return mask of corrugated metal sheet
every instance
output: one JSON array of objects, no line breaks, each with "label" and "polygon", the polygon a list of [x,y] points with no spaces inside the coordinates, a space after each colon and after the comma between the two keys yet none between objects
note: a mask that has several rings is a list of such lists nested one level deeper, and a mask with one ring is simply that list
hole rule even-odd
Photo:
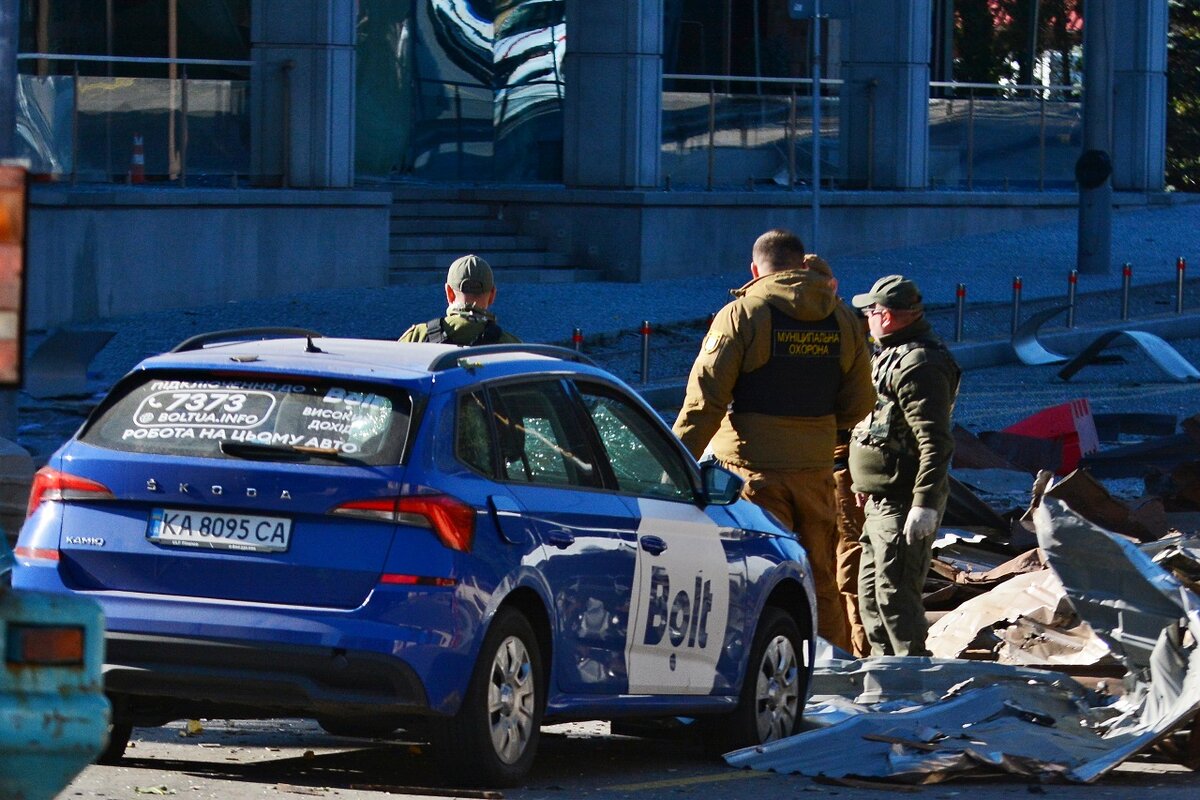
[{"label": "corrugated metal sheet", "polygon": [[1132,670],[1134,689],[1118,700],[1090,692],[1063,675],[991,663],[898,657],[818,664],[813,701],[805,715],[810,724],[827,726],[780,741],[727,754],[726,759],[733,766],[826,777],[856,777],[934,783],[958,775],[1008,773],[1090,782],[1189,720],[1200,710],[1200,598],[1132,543],[1085,520],[1061,501],[1047,497],[1034,515],[1040,544],[1078,613]]}]

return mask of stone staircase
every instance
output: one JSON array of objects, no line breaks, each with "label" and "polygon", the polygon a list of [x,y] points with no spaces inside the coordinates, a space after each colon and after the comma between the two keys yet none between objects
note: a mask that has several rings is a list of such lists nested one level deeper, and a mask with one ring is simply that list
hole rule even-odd
[{"label": "stone staircase", "polygon": [[503,218],[499,206],[483,201],[415,197],[407,191],[402,197],[398,191],[394,196],[390,221],[390,284],[436,284],[444,281],[445,271],[453,260],[466,253],[475,253],[486,259],[496,272],[498,283],[513,282],[538,283],[593,281],[603,279],[603,270],[576,268],[568,254],[549,250],[539,238],[520,234],[514,223]]}]

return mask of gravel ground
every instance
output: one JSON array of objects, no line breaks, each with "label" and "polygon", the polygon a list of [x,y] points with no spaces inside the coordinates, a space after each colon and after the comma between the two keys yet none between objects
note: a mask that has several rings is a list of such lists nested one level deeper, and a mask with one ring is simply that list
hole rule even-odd
[{"label": "gravel ground", "polygon": [[[568,344],[574,327],[584,330],[586,350],[602,364],[637,387],[641,381],[640,338],[636,332],[643,319],[653,322],[651,377],[654,383],[679,383],[687,374],[710,316],[729,299],[728,291],[748,279],[748,263],[720,275],[644,283],[506,284],[501,273],[497,311],[502,324],[528,341]],[[1007,337],[1011,321],[1011,282],[1014,274],[1023,275],[1023,316],[1063,301],[1067,272],[1074,262],[1076,226],[1073,222],[969,237],[943,243],[833,260],[844,298],[867,289],[879,275],[900,271],[915,278],[924,289],[932,323],[948,339],[954,334],[954,284],[966,282],[969,303],[963,327],[966,342]],[[164,351],[198,332],[252,326],[300,326],[339,336],[395,338],[412,322],[423,321],[442,312],[438,286],[399,286],[379,289],[326,291],[113,318],[71,329],[116,332],[89,366],[89,387],[99,394],[145,356]],[[1088,368],[1067,385],[1057,380],[1053,368],[1001,367],[971,372],[964,385],[958,415],[972,429],[994,429],[1048,404],[1079,396],[1089,396],[1095,409],[1158,410],[1166,404],[1183,416],[1200,411],[1199,391],[1164,382],[1152,367],[1136,364]],[[1114,214],[1113,258],[1134,263],[1131,317],[1173,311],[1175,299],[1175,258],[1182,255],[1192,264],[1184,298],[1188,310],[1200,309],[1200,203],[1122,211]],[[64,401],[38,401],[21,394],[19,442],[40,462],[77,426],[94,397]],[[1119,316],[1121,279],[1118,269],[1113,276],[1081,276],[1076,321],[1081,326],[1115,321]],[[1191,340],[1179,347],[1188,360],[1200,364],[1200,348]],[[26,339],[29,353],[45,339],[47,331],[30,331]]]}]

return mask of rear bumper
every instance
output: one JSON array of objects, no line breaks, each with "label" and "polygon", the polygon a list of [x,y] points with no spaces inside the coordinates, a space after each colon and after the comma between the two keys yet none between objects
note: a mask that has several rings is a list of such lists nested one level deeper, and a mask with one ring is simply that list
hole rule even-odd
[{"label": "rear bumper", "polygon": [[123,712],[119,703],[117,713],[155,716],[220,716],[224,712],[255,712],[260,715],[335,716],[366,714],[418,715],[431,713],[425,688],[414,670],[399,659],[375,653],[316,646],[253,644],[175,637],[108,632],[104,674],[105,691],[128,701],[129,712]]}]

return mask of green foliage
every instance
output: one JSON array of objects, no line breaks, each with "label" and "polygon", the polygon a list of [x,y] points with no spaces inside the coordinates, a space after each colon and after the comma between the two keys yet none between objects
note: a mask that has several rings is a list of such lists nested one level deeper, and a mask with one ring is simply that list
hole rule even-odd
[{"label": "green foliage", "polygon": [[1168,37],[1167,102],[1167,184],[1179,191],[1194,192],[1200,191],[1200,0],[1170,0],[1170,25]]},{"label": "green foliage", "polygon": [[1031,27],[1035,10],[1037,14],[1036,48],[1039,55],[1049,51],[1060,54],[1058,61],[1062,74],[1053,76],[1052,83],[1071,84],[1070,67],[1072,50],[1081,43],[1079,31],[1070,29],[1083,0],[954,0],[956,22],[955,41],[956,56],[955,79],[959,81],[994,83],[1004,80],[1026,85],[1033,82],[1033,69]]},{"label": "green foliage", "polygon": [[998,57],[992,18],[988,0],[956,0],[955,5],[956,24],[955,28],[955,49],[956,53],[954,79],[961,82],[997,83],[1001,73],[1001,61]]}]

